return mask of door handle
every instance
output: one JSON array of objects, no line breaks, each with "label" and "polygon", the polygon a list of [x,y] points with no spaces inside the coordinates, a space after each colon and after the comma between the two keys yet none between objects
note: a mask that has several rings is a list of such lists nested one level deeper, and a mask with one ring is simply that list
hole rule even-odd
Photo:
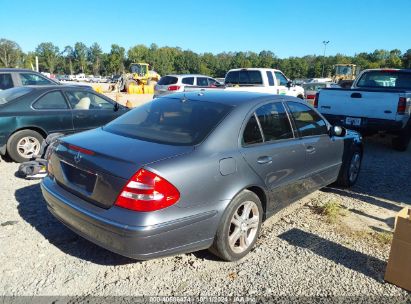
[{"label": "door handle", "polygon": [[81,118],[79,119],[84,118],[88,115],[81,113],[80,114],[76,114],[75,117],[77,118]]},{"label": "door handle", "polygon": [[272,162],[272,157],[268,156],[260,156],[257,160],[258,163],[261,164],[268,164]]},{"label": "door handle", "polygon": [[360,93],[356,93],[358,92],[354,93],[351,94],[351,98],[362,98],[362,94]]},{"label": "door handle", "polygon": [[308,146],[307,148],[306,146],[306,151],[309,153],[314,153],[316,149],[315,148],[314,146]]}]

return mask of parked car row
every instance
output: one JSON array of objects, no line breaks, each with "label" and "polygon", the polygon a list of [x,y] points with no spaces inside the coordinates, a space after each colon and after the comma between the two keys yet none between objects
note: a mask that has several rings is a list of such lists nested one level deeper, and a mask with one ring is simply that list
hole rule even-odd
[{"label": "parked car row", "polygon": [[56,132],[67,134],[82,131],[101,126],[124,113],[127,109],[109,98],[95,92],[90,87],[63,85],[45,85],[43,86],[34,86],[18,87],[0,91],[0,155],[7,155],[17,162],[27,161],[39,152],[41,143],[48,134]]}]

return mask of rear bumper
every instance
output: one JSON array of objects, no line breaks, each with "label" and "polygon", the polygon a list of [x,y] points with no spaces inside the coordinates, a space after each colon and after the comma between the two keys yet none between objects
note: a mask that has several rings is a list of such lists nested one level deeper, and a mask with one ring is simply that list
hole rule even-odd
[{"label": "rear bumper", "polygon": [[[73,231],[92,242],[102,247],[121,255],[136,259],[143,260],[204,249],[211,246],[218,221],[217,211],[202,212],[175,220],[151,225],[130,225],[111,218],[121,218],[133,216],[136,212],[113,206],[109,209],[102,209],[87,202],[68,192],[59,186],[50,178],[46,177],[40,185],[49,210],[55,217]],[[146,213],[149,218],[153,213]]]},{"label": "rear bumper", "polygon": [[402,130],[404,126],[402,121],[398,121],[390,120],[361,117],[361,126],[348,125],[345,123],[346,115],[337,115],[323,114],[330,123],[334,125],[338,125],[343,126],[347,128],[361,132],[368,132],[375,133],[381,131],[389,132],[394,133],[398,132]]}]

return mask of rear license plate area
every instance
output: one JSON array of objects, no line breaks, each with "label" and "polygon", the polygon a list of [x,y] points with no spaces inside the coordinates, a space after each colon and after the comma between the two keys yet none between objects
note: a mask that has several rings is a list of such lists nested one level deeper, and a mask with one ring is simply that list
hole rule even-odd
[{"label": "rear license plate area", "polygon": [[61,167],[66,180],[71,184],[80,189],[89,193],[92,193],[94,189],[97,177],[95,174],[86,171],[78,168],[65,162],[61,162]]},{"label": "rear license plate area", "polygon": [[353,117],[346,117],[345,120],[345,124],[349,126],[361,126],[362,119],[361,118]]}]

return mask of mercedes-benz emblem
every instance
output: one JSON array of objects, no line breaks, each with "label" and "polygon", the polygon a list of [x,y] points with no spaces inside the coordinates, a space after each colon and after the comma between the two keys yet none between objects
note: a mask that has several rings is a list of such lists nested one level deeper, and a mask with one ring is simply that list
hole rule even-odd
[{"label": "mercedes-benz emblem", "polygon": [[82,156],[79,150],[75,156],[74,155],[74,160],[76,164],[80,162],[82,158]]}]

